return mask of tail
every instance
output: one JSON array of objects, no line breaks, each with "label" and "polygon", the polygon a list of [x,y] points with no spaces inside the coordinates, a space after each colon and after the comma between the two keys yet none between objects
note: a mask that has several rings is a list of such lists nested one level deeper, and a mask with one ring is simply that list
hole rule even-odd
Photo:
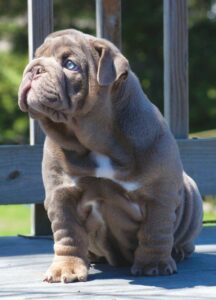
[{"label": "tail", "polygon": [[177,220],[175,228],[174,239],[174,247],[172,252],[172,256],[178,261],[182,260],[186,257],[190,255],[194,250],[194,241],[200,232],[202,228],[203,210],[202,199],[197,186],[193,179],[185,173],[183,174],[184,186],[184,200],[176,212],[177,216]]}]

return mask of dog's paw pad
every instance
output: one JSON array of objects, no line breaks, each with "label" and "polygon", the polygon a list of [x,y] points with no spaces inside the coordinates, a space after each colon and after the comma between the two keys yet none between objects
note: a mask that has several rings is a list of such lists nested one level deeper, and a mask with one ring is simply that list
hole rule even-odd
[{"label": "dog's paw pad", "polygon": [[45,282],[53,282],[53,278],[52,275],[46,274],[43,280]]},{"label": "dog's paw pad", "polygon": [[62,260],[58,258],[58,261],[54,261],[46,273],[43,281],[50,283],[59,282],[66,283],[70,283],[76,281],[85,281],[87,280],[88,272],[88,268],[84,262],[79,258],[75,258],[71,257],[66,259],[64,257]]}]

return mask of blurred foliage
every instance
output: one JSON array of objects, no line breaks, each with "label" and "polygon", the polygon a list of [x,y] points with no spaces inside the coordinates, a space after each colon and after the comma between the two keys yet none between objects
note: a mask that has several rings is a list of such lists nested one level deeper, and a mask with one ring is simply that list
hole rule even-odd
[{"label": "blurred foliage", "polygon": [[[0,100],[0,143],[28,143],[28,119],[26,115],[20,112],[17,106],[17,91],[24,67],[28,60],[27,49],[27,1],[9,0],[0,2]],[[215,128],[216,120],[216,84],[215,80],[216,60],[216,41],[215,37],[216,29],[216,14],[210,9],[216,1],[210,0],[188,0],[189,14],[189,67],[190,89],[189,95],[190,101],[190,126],[192,132]],[[152,101],[163,111],[163,12],[162,1],[153,0],[149,1],[136,0],[136,6],[132,0],[122,0],[122,22],[123,52],[129,59],[132,69],[136,72],[145,91]],[[73,27],[89,33],[95,34],[95,5],[94,1],[81,0],[77,1],[65,0],[54,0],[54,30]]]},{"label": "blurred foliage", "polygon": [[191,27],[190,34],[190,45],[189,60],[190,66],[189,70],[190,78],[190,123],[193,130],[199,131],[206,129],[216,128],[216,54],[216,19],[213,23],[211,20],[203,20]]},{"label": "blurred foliage", "polygon": [[3,52],[0,56],[0,94],[0,143],[9,143],[14,140],[18,143],[22,143],[26,141],[28,137],[27,133],[28,131],[28,117],[19,110],[17,106],[17,91],[20,81],[20,75],[22,74],[23,66],[26,64],[27,60],[26,56],[20,55],[14,53],[8,54]]}]

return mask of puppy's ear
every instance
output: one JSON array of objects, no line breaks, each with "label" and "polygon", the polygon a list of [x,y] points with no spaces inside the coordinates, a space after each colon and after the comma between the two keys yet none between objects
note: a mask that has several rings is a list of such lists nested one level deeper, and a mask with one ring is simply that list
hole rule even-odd
[{"label": "puppy's ear", "polygon": [[39,57],[47,55],[48,56],[50,51],[49,44],[49,42],[47,38],[46,41],[40,46],[36,49],[35,53],[34,57],[35,55],[35,58],[39,58]]},{"label": "puppy's ear", "polygon": [[99,54],[99,61],[97,73],[97,80],[100,86],[107,86],[119,80],[124,80],[127,78],[129,69],[129,64],[126,58],[121,54],[119,50],[110,43],[102,40],[98,40],[94,41],[94,46],[97,51]]}]

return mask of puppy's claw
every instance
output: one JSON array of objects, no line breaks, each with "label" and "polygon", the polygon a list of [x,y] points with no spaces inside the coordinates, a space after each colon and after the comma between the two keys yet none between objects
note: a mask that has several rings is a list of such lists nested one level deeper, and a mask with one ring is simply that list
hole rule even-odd
[{"label": "puppy's claw", "polygon": [[53,282],[53,277],[50,275],[46,275],[44,279],[43,278],[43,282],[48,282],[49,283]]},{"label": "puppy's claw", "polygon": [[145,275],[146,274],[148,276],[158,276],[159,274],[158,268],[154,267],[156,268],[152,268],[148,270],[147,268]]},{"label": "puppy's claw", "polygon": [[71,283],[77,280],[77,275],[73,274],[63,274],[61,277],[61,282],[65,284],[70,283]]},{"label": "puppy's claw", "polygon": [[177,272],[177,269],[175,261],[171,258],[169,258],[165,261],[161,261],[153,263],[153,262],[146,264],[134,263],[134,264],[131,269],[131,274],[135,276],[143,276],[141,275],[150,276],[167,275],[171,275]]},{"label": "puppy's claw", "polygon": [[142,275],[149,276],[155,276],[159,275],[159,271],[157,267],[151,267],[153,268],[147,267],[138,266],[134,265],[131,269],[131,271],[132,275],[137,276],[144,276]]},{"label": "puppy's claw", "polygon": [[87,280],[87,276],[79,276],[78,279],[80,282],[85,282]]},{"label": "puppy's claw", "polygon": [[61,279],[62,284],[63,283],[67,283],[67,279],[66,276],[63,276]]}]

